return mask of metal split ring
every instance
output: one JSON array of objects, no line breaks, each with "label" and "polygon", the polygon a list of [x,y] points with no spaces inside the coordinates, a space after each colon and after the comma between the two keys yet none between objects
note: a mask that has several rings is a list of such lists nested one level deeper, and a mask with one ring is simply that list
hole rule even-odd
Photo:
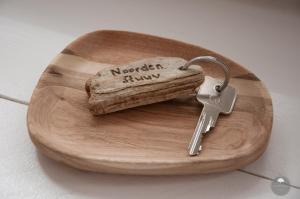
[{"label": "metal split ring", "polygon": [[212,56],[198,56],[200,57],[196,57],[188,61],[184,66],[180,67],[181,70],[187,70],[189,66],[202,61],[211,62],[215,63],[221,66],[223,70],[225,77],[225,78],[222,84],[215,87],[218,92],[222,92],[227,86],[229,82],[230,76],[230,74],[229,67],[223,63],[223,62]]}]

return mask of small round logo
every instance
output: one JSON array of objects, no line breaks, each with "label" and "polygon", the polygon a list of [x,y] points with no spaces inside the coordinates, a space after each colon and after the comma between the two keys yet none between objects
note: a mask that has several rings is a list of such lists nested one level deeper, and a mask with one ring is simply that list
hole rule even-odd
[{"label": "small round logo", "polygon": [[290,188],[289,184],[289,180],[287,178],[283,177],[279,177],[275,178],[273,182],[271,184],[271,188],[274,194],[282,196],[287,194],[288,193]]}]

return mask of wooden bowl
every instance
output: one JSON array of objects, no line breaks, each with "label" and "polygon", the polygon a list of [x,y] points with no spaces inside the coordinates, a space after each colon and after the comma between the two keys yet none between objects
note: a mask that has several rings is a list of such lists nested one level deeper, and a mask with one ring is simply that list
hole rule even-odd
[{"label": "wooden bowl", "polygon": [[[262,82],[252,73],[238,64],[216,53],[203,48],[177,41],[143,34],[129,32],[104,30],[86,34],[77,39],[65,48],[50,64],[43,73],[33,93],[28,110],[27,121],[29,133],[33,142],[41,152],[53,159],[83,170],[110,173],[156,175],[165,175],[220,172],[238,169],[256,160],[265,151],[271,132],[273,115],[272,110],[272,101]],[[187,147],[192,135],[201,112],[202,106],[193,97],[179,98],[175,100],[139,107],[97,117],[93,116],[88,110],[87,97],[84,86],[86,80],[104,67],[114,64],[122,64],[145,58],[158,56],[181,57],[187,60],[201,55],[209,55],[218,57],[230,66],[232,78],[230,84],[238,89],[238,97],[232,114],[220,116],[214,129],[205,135],[200,155],[192,157],[188,156]],[[205,73],[211,76],[222,78],[222,72],[217,66],[208,63],[202,65]]]}]

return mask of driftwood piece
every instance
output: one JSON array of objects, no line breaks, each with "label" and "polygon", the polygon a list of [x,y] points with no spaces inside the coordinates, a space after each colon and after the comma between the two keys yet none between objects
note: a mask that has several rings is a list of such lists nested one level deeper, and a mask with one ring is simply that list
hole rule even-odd
[{"label": "driftwood piece", "polygon": [[94,115],[98,115],[113,112],[138,106],[145,105],[172,99],[192,93],[204,80],[204,76],[201,67],[195,65],[186,70],[182,70],[179,68],[187,62],[184,59],[175,57],[157,57],[153,58],[148,58],[127,64],[114,66],[106,68],[100,71],[86,82],[86,89],[89,96],[89,101],[90,109]]}]

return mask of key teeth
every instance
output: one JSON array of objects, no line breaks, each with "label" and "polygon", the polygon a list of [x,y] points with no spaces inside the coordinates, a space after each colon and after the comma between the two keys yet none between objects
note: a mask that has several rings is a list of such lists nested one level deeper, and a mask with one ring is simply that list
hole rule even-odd
[{"label": "key teeth", "polygon": [[205,133],[209,132],[212,127],[214,127],[214,124],[212,120],[210,120],[210,122],[207,126]]},{"label": "key teeth", "polygon": [[202,150],[202,146],[200,146],[198,151],[196,151],[190,150],[189,153],[190,156],[195,156],[199,155],[200,151]]},{"label": "key teeth", "polygon": [[215,127],[216,122],[217,121],[212,118],[210,118],[209,124],[207,126],[206,132],[204,133],[206,133],[211,130],[211,128]]}]

